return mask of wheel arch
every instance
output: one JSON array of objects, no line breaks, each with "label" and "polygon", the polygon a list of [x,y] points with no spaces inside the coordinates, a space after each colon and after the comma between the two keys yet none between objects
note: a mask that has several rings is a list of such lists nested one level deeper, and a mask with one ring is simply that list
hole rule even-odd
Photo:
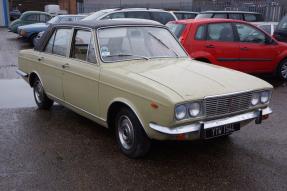
[{"label": "wheel arch", "polygon": [[36,79],[39,79],[42,85],[44,86],[44,85],[40,76],[36,71],[34,71],[30,73],[29,76],[28,81],[30,86],[33,87],[33,85]]},{"label": "wheel arch", "polygon": [[108,128],[113,129],[115,127],[114,120],[111,119],[114,119],[117,113],[120,109],[120,108],[125,107],[129,108],[136,116],[138,119],[143,128],[145,130],[143,120],[141,118],[138,111],[135,106],[131,102],[127,100],[122,98],[119,98],[112,101],[111,102],[108,107],[107,114],[107,118],[106,123],[107,121]]},{"label": "wheel arch", "polygon": [[211,62],[208,58],[202,57],[198,57],[200,58],[195,58],[195,60],[207,63],[211,63]]}]

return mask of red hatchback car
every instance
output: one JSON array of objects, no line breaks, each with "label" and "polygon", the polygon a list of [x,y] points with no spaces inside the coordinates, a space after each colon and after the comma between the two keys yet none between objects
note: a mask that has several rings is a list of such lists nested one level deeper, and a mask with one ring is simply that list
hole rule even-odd
[{"label": "red hatchback car", "polygon": [[264,31],[253,25],[244,21],[221,19],[198,19],[196,20],[184,20],[174,21],[167,24],[171,31],[177,36],[184,47],[191,57],[197,60],[206,62],[230,68],[248,73],[273,73],[283,79],[287,80],[287,44],[277,41]]}]

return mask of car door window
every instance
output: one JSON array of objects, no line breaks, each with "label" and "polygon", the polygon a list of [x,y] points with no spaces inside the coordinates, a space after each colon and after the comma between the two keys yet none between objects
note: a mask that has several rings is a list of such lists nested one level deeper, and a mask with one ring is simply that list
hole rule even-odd
[{"label": "car door window", "polygon": [[126,17],[129,18],[135,18],[142,19],[146,19],[150,20],[151,19],[150,16],[149,12],[145,11],[130,11],[126,12]]},{"label": "car door window", "polygon": [[271,34],[272,30],[272,29],[271,25],[267,24],[265,25],[259,25],[258,27],[260,28],[269,34]]},{"label": "car door window", "polygon": [[83,30],[77,30],[75,35],[73,41],[71,49],[71,57],[77,59],[90,62],[94,62],[96,61],[95,56],[95,52],[94,43],[92,37],[91,31]]},{"label": "car door window", "polygon": [[165,12],[151,12],[151,14],[153,18],[153,20],[157,21],[165,25],[167,23],[170,21],[174,21],[175,19],[172,15],[171,13]]},{"label": "car door window", "polygon": [[243,14],[237,13],[229,13],[229,19],[239,20],[243,20],[242,15]]},{"label": "car door window", "polygon": [[57,30],[52,36],[46,46],[45,51],[46,52],[58,55],[65,56],[66,56],[66,54],[72,30],[70,29],[57,29]]},{"label": "car door window", "polygon": [[108,15],[103,18],[104,19],[114,19],[121,18],[125,18],[125,13],[123,12],[115,12],[117,13],[113,13]]},{"label": "car door window", "polygon": [[266,35],[264,33],[257,29],[251,26],[245,24],[237,23],[236,26],[240,41],[240,42],[251,43],[265,43],[266,39]]},{"label": "car door window", "polygon": [[286,30],[287,28],[287,16],[285,16],[280,22],[278,26],[278,30]]},{"label": "car door window", "polygon": [[38,17],[40,18],[40,22],[43,22],[44,23],[48,21],[50,19],[47,19],[47,15],[42,14]]},{"label": "car door window", "polygon": [[213,18],[222,18],[227,19],[227,14],[221,13],[217,13],[215,14],[214,14]]},{"label": "car door window", "polygon": [[45,48],[44,52],[51,53],[52,53],[53,46],[56,32],[55,30],[52,36],[51,36]]},{"label": "car door window", "polygon": [[257,21],[257,19],[255,15],[253,14],[244,14],[245,21],[252,22],[253,22]]},{"label": "car door window", "polygon": [[209,24],[208,27],[208,40],[223,41],[234,41],[234,35],[232,25],[229,23],[218,23],[216,24]]},{"label": "car door window", "polygon": [[206,31],[205,33],[206,29],[206,25],[201,25],[203,26],[199,26],[197,29],[196,35],[195,36],[195,40],[205,40],[205,35]]},{"label": "car door window", "polygon": [[25,20],[27,21],[36,22],[39,20],[39,15],[35,14],[30,14],[32,15],[28,15]]},{"label": "car door window", "polygon": [[60,21],[60,23],[67,22],[72,22],[73,20],[73,18],[71,17],[62,17]]}]

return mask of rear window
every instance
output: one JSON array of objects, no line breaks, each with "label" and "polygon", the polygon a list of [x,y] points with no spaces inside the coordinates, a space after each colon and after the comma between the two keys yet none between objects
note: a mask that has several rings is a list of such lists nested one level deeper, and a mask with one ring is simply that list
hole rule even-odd
[{"label": "rear window", "polygon": [[243,20],[242,15],[243,14],[237,13],[230,13],[229,15],[229,19],[239,20]]},{"label": "rear window", "polygon": [[280,22],[277,29],[280,30],[287,30],[287,16],[285,16]]},{"label": "rear window", "polygon": [[171,23],[169,23],[166,25],[174,35],[178,38],[180,38],[186,26],[185,24]]},{"label": "rear window", "polygon": [[258,22],[263,21],[263,19],[262,15],[258,14],[250,14],[246,13],[245,15],[244,13],[244,17],[245,21],[252,22]]},{"label": "rear window", "polygon": [[196,14],[192,13],[174,13],[176,16],[178,20],[189,19],[194,19],[196,16]]},{"label": "rear window", "polygon": [[161,23],[165,25],[167,23],[171,21],[174,21],[175,19],[172,15],[171,13],[165,12],[151,12],[152,18],[152,19]]},{"label": "rear window", "polygon": [[212,18],[213,14],[211,13],[202,13],[198,15],[197,14],[196,19],[203,18]]}]

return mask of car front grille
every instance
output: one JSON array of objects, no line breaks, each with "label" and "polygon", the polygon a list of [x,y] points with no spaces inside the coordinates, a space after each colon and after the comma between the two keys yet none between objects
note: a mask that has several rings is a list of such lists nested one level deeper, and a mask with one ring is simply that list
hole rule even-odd
[{"label": "car front grille", "polygon": [[222,96],[216,97],[209,97],[205,99],[205,113],[207,117],[212,117],[229,114],[238,112],[243,111],[249,109],[252,96],[252,92],[245,92],[247,93],[242,93],[231,95]]}]

